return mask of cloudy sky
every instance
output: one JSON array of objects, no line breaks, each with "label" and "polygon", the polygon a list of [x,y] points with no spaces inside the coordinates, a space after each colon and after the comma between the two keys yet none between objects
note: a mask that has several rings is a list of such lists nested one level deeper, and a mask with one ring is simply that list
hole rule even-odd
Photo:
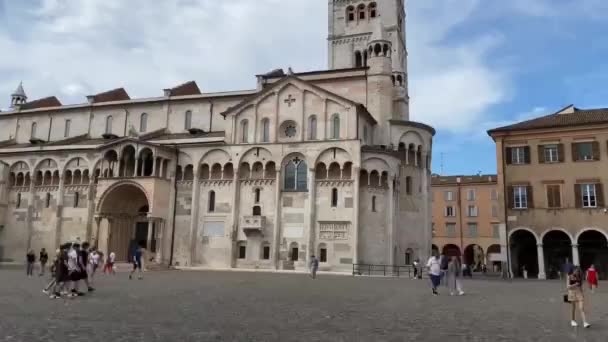
[{"label": "cloudy sky", "polygon": [[[134,97],[158,96],[163,88],[194,79],[205,92],[255,88],[255,75],[279,67],[292,67],[296,72],[326,69],[327,0],[19,0],[0,0],[0,109],[8,106],[9,96],[21,79],[31,99],[52,95],[58,96],[63,103],[82,103],[86,95],[122,86]],[[409,65],[412,106],[412,119],[433,125],[438,131],[434,145],[434,172],[448,174],[495,173],[494,146],[485,129],[552,112],[570,103],[582,108],[608,106],[608,20],[608,0],[408,0],[407,4]]]}]

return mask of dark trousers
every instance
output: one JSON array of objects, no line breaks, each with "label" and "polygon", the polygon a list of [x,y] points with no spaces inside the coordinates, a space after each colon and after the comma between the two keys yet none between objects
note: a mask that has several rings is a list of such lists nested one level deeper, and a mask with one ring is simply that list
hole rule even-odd
[{"label": "dark trousers", "polygon": [[32,276],[33,274],[34,266],[34,262],[27,262],[27,274],[28,276]]}]

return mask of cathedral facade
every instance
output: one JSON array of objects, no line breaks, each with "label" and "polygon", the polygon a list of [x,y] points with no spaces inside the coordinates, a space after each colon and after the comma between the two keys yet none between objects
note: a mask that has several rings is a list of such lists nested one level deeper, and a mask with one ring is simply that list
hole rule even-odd
[{"label": "cathedral facade", "polygon": [[409,120],[409,105],[404,0],[357,1],[335,0],[329,2],[329,70],[297,73],[280,69],[257,76],[257,89],[206,94],[192,81],[163,91],[159,97],[133,99],[121,88],[89,96],[83,104],[62,104],[55,96],[29,101],[21,84],[11,97],[11,109],[0,114],[0,261],[22,261],[27,250],[53,249],[64,241],[88,241],[106,253],[115,252],[119,260],[127,261],[134,245],[142,244],[158,264],[218,268],[304,269],[311,255],[317,255],[323,270],[351,271],[354,263],[402,265],[408,260],[427,257],[431,249],[431,223],[430,170],[433,127]]}]

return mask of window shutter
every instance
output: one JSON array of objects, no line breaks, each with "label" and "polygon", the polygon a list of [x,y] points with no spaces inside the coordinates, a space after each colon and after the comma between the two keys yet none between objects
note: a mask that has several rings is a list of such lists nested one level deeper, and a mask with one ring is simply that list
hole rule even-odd
[{"label": "window shutter", "polygon": [[533,192],[533,188],[532,186],[528,186],[526,187],[527,203],[527,208],[534,208]]},{"label": "window shutter", "polygon": [[549,208],[555,207],[554,206],[553,186],[549,185],[548,185],[546,189],[547,195],[547,204]]},{"label": "window shutter", "polygon": [[603,189],[603,185],[601,183],[597,183],[596,185],[595,183],[596,198],[597,206],[598,208],[603,207],[605,206],[604,199]]},{"label": "window shutter", "polygon": [[575,204],[576,208],[582,208],[582,195],[581,186],[580,184],[576,184],[574,185],[575,189]]},{"label": "window shutter", "polygon": [[559,162],[564,162],[565,160],[564,149],[564,145],[562,144],[558,144],[558,156]]},{"label": "window shutter", "polygon": [[593,160],[600,160],[600,149],[599,142],[595,141],[592,144],[592,148]]},{"label": "window shutter", "polygon": [[508,208],[512,209],[513,207],[514,209],[514,190],[513,186],[508,186],[507,188],[508,194],[507,199],[508,197]]},{"label": "window shutter", "polygon": [[523,149],[524,155],[523,164],[528,164],[530,161],[530,150],[528,146],[524,146]]},{"label": "window shutter", "polygon": [[508,165],[512,164],[512,148],[508,147],[505,150],[506,164]]},{"label": "window shutter", "polygon": [[542,145],[538,145],[538,160],[540,164],[545,163],[544,146]]},{"label": "window shutter", "polygon": [[554,203],[555,207],[560,208],[561,206],[561,188],[559,185],[555,185],[557,186],[554,186],[554,192],[553,190],[554,196]]},{"label": "window shutter", "polygon": [[577,145],[576,143],[572,143],[571,145],[572,161],[577,161],[579,160],[577,152]]}]

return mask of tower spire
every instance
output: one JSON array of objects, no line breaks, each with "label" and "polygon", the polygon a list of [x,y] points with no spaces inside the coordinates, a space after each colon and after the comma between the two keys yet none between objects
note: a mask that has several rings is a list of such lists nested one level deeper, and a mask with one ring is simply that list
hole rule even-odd
[{"label": "tower spire", "polygon": [[23,82],[21,81],[16,89],[11,96],[11,108],[15,108],[27,102],[27,96],[24,90],[23,86]]}]

